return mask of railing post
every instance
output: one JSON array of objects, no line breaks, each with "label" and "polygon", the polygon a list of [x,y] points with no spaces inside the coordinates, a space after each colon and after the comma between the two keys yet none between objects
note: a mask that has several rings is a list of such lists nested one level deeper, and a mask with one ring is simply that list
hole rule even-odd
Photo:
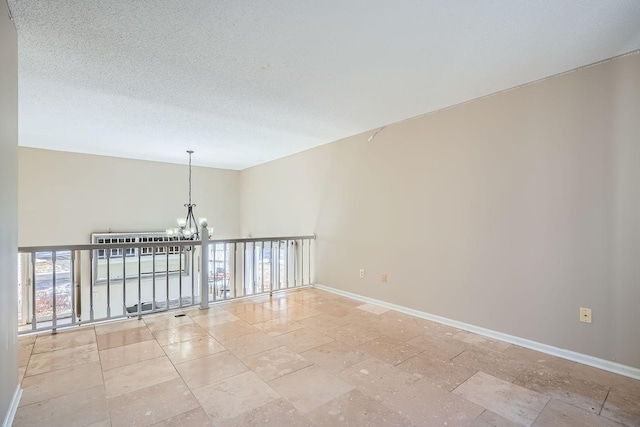
[{"label": "railing post", "polygon": [[206,221],[203,221],[200,234],[201,242],[201,250],[200,283],[200,292],[201,294],[200,309],[209,309],[208,292],[208,287],[209,247],[209,236]]}]

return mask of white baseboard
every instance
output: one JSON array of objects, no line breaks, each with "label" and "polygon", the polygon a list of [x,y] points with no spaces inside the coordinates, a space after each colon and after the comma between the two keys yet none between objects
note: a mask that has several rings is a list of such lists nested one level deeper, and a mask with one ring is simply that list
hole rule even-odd
[{"label": "white baseboard", "polygon": [[9,427],[12,425],[19,403],[22,394],[22,390],[19,383],[15,391],[9,407],[6,415],[2,425],[4,427]]},{"label": "white baseboard", "polygon": [[604,370],[636,379],[640,379],[640,369],[615,362],[545,344],[473,325],[413,309],[383,301],[374,299],[320,284],[314,284],[313,287],[350,298],[377,305],[417,317],[447,325],[491,338],[534,350]]}]

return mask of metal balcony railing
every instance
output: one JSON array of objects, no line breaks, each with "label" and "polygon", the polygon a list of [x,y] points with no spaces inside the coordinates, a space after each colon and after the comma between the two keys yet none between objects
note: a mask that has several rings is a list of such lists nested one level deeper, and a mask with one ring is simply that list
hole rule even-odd
[{"label": "metal balcony railing", "polygon": [[144,314],[198,305],[204,309],[211,303],[313,284],[312,243],[316,236],[301,236],[209,240],[205,237],[197,241],[188,240],[163,242],[87,244],[64,246],[19,247],[19,333],[47,330],[54,332],[59,328],[129,317],[140,317]]}]

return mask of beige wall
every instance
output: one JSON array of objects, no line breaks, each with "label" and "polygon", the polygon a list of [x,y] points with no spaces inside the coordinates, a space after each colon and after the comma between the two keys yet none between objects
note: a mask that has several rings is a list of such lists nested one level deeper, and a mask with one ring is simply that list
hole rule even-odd
[{"label": "beige wall", "polygon": [[0,424],[6,421],[11,403],[18,386],[17,323],[17,228],[18,224],[17,213],[17,156],[18,134],[18,70],[17,37],[14,25],[9,19],[5,2],[1,2],[0,7]]},{"label": "beige wall", "polygon": [[[639,53],[387,127],[370,143],[366,133],[240,172],[243,234],[261,235],[317,233],[316,282],[348,291],[555,346],[640,368],[640,261],[640,57]],[[578,322],[579,307],[593,308],[593,325]],[[389,284],[381,284],[380,274],[388,273]],[[366,268],[366,279],[358,279],[359,268]]]},{"label": "beige wall", "polygon": [[[175,218],[187,215],[183,205],[188,202],[188,158],[185,151],[185,165],[173,164],[53,151],[20,147],[19,152],[19,246],[90,243],[91,232],[124,231],[155,231],[177,226]],[[216,238],[237,237],[239,233],[239,172],[235,171],[198,167],[193,167],[192,188],[192,201],[196,204],[195,213],[197,217],[206,217],[214,228]]]}]

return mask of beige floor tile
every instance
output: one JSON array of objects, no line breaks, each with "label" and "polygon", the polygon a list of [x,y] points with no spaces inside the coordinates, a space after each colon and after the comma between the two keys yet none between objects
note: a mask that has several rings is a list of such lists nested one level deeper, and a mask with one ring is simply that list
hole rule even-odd
[{"label": "beige floor tile", "polygon": [[384,307],[372,304],[364,303],[366,304],[359,305],[355,307],[358,309],[363,310],[370,313],[378,315],[385,313],[389,311],[389,309]]},{"label": "beige floor tile", "polygon": [[227,350],[224,346],[208,334],[206,337],[194,339],[171,344],[162,348],[173,364],[178,364],[206,356],[218,353]]},{"label": "beige floor tile", "polygon": [[249,334],[223,341],[223,345],[238,358],[244,358],[248,356],[281,346],[283,344],[261,332],[257,332],[255,333]]},{"label": "beige floor tile", "polygon": [[571,376],[578,378],[585,379],[589,381],[595,382],[615,390],[640,397],[640,380],[634,379],[613,373],[581,364],[576,363],[570,373]]},{"label": "beige floor tile", "polygon": [[112,427],[147,426],[199,408],[198,402],[183,381],[180,378],[163,382],[128,393],[108,399]]},{"label": "beige floor tile", "polygon": [[280,335],[300,329],[304,327],[304,325],[294,321],[289,320],[285,317],[281,317],[263,322],[257,323],[253,325],[255,327],[265,334],[272,338]]},{"label": "beige floor tile", "polygon": [[324,333],[335,328],[349,324],[351,316],[338,317],[327,314],[320,314],[322,315],[315,316],[300,320],[297,323],[305,327],[319,331]]},{"label": "beige floor tile", "polygon": [[424,335],[424,329],[420,326],[418,326],[414,323],[390,320],[389,318],[380,318],[375,325],[380,334],[396,340],[405,342],[417,337]]},{"label": "beige floor tile", "polygon": [[453,393],[479,405],[509,420],[525,425],[531,425],[550,399],[549,397],[513,384],[482,372],[479,372],[454,390]]},{"label": "beige floor tile", "polygon": [[423,327],[425,334],[430,335],[434,337],[452,337],[462,330],[448,325],[423,319],[425,323]]},{"label": "beige floor tile", "polygon": [[469,345],[458,340],[445,336],[437,338],[431,335],[423,334],[407,341],[407,343],[423,350],[429,357],[446,361],[456,357],[469,348]]},{"label": "beige floor tile", "polygon": [[222,324],[237,321],[241,319],[226,310],[214,310],[196,317],[193,317],[193,321],[203,327],[207,328]]},{"label": "beige floor tile", "polygon": [[537,365],[532,368],[528,369],[513,382],[515,384],[565,402],[594,413],[598,414],[609,392],[608,388],[599,384],[560,373],[554,370],[540,365]]},{"label": "beige floor tile", "polygon": [[550,368],[560,373],[569,374],[576,363],[572,361],[553,356],[536,351],[514,345],[503,351],[503,354],[509,357],[522,360],[526,360],[545,367]]},{"label": "beige floor tile", "polygon": [[300,353],[330,342],[334,341],[334,339],[322,333],[312,329],[307,328],[303,328],[274,338],[280,345],[284,345],[293,351]]},{"label": "beige floor tile", "polygon": [[99,350],[103,350],[135,343],[154,339],[152,333],[144,326],[142,327],[127,329],[119,331],[106,333],[104,334],[98,335],[97,341]]},{"label": "beige floor tile", "polygon": [[163,350],[155,340],[149,340],[123,346],[111,348],[106,350],[100,351],[100,359],[103,371],[104,370],[120,367],[126,365],[164,356],[165,354]]},{"label": "beige floor tile", "polygon": [[470,427],[518,427],[521,425],[500,416],[486,409],[479,417],[474,420]]},{"label": "beige floor tile", "polygon": [[43,353],[33,354],[30,359],[27,368],[25,376],[30,376],[65,368],[69,368],[78,365],[94,362],[98,362],[99,358],[96,343],[53,351]]},{"label": "beige floor tile", "polygon": [[176,369],[184,380],[192,390],[227,378],[238,374],[248,370],[247,366],[236,357],[227,351],[222,352],[196,359],[175,365]]},{"label": "beige floor tile", "polygon": [[34,346],[33,344],[28,344],[30,345],[19,345],[18,348],[18,367],[27,366],[28,363]]},{"label": "beige floor tile", "polygon": [[346,382],[356,387],[365,394],[377,400],[384,400],[388,395],[396,393],[411,384],[419,380],[420,376],[413,375],[397,368],[389,364],[376,359],[370,359],[359,363],[341,372],[338,376]]},{"label": "beige floor tile", "polygon": [[298,353],[292,351],[284,346],[275,348],[244,358],[243,362],[262,379],[267,382],[313,364],[314,363],[308,360]]},{"label": "beige floor tile", "polygon": [[257,332],[260,331],[256,328],[243,320],[236,321],[220,324],[209,327],[208,332],[216,339],[221,342],[230,339]]},{"label": "beige floor tile", "polygon": [[323,314],[323,312],[306,304],[302,304],[302,305],[289,308],[285,311],[282,312],[288,320],[298,321],[318,315]]},{"label": "beige floor tile", "polygon": [[44,401],[20,407],[16,413],[13,426],[18,427],[23,426],[34,427],[39,426],[53,427],[57,426],[66,427],[83,427],[98,422],[109,419],[109,414],[104,387],[102,385],[83,390],[77,391]]},{"label": "beige floor tile", "polygon": [[406,421],[418,426],[468,426],[483,412],[484,408],[463,398],[446,391],[424,380],[420,380],[402,389],[396,393],[388,395],[382,403],[391,409],[399,412],[404,416]]},{"label": "beige floor tile", "polygon": [[214,425],[204,410],[198,404],[198,408],[186,412],[167,419],[154,424],[153,427],[213,427]]},{"label": "beige floor tile", "polygon": [[382,405],[376,400],[363,394],[358,390],[353,390],[345,394],[322,405],[316,409],[308,413],[307,416],[313,423],[313,425],[330,427],[343,425],[348,426],[399,426],[412,425],[401,414]]},{"label": "beige floor tile", "polygon": [[149,330],[154,333],[161,330],[166,329],[175,328],[186,325],[193,324],[194,322],[192,318],[188,316],[178,316],[183,313],[177,311],[170,311],[164,313],[148,315],[143,317],[143,319]]},{"label": "beige floor tile", "polygon": [[224,420],[236,417],[246,412],[248,412],[265,405],[279,398],[279,394],[257,376],[254,372],[249,371],[194,390],[193,392],[203,408],[215,424],[221,423]]},{"label": "beige floor tile", "polygon": [[407,343],[384,336],[380,336],[363,344],[358,346],[359,350],[383,361],[391,364],[396,365],[424,351]]},{"label": "beige floor tile", "polygon": [[21,399],[19,405],[23,406],[43,401],[61,396],[66,394],[84,390],[98,386],[103,384],[103,378],[101,368],[99,363],[95,362],[45,373],[24,378],[22,382],[23,394]]},{"label": "beige floor tile", "polygon": [[467,350],[452,359],[454,364],[469,367],[481,371],[510,382],[514,380],[534,365],[530,362],[511,358],[497,352],[487,351],[478,349],[476,350]]},{"label": "beige floor tile", "polygon": [[338,341],[334,341],[314,348],[302,353],[302,355],[330,373],[337,374],[350,367],[358,363],[362,362],[371,358],[371,356],[360,351],[354,347]]},{"label": "beige floor tile", "polygon": [[208,331],[199,325],[194,323],[165,329],[158,330],[153,333],[158,343],[162,346],[190,340],[198,338],[205,338],[210,336]]},{"label": "beige floor tile", "polygon": [[[313,365],[268,382],[269,384],[298,410],[302,413],[308,412],[327,402],[340,396],[352,390],[353,386],[343,381],[334,375],[329,373],[314,365]],[[308,386],[313,383],[313,387]]]},{"label": "beige floor tile", "polygon": [[284,399],[280,398],[233,418],[221,422],[220,425],[224,427],[285,427],[294,426],[299,427],[312,426],[311,422],[297,411],[289,402]]},{"label": "beige floor tile", "polygon": [[85,427],[111,427],[111,423],[110,418],[105,420],[104,420],[94,423],[88,425]]},{"label": "beige floor tile", "polygon": [[559,427],[623,427],[618,423],[563,402],[552,399],[540,414],[533,425],[537,427],[546,427],[550,426]]},{"label": "beige floor tile", "polygon": [[635,427],[640,426],[640,397],[613,389],[610,392],[607,398],[601,413],[602,416],[621,423],[625,425]]},{"label": "beige floor tile", "polygon": [[128,393],[158,384],[167,381],[180,377],[168,358],[164,356],[159,358],[148,360],[111,369],[103,372],[107,398],[111,398],[120,395]]},{"label": "beige floor tile", "polygon": [[343,317],[349,315],[355,314],[358,310],[356,308],[350,305],[341,304],[332,300],[320,305],[316,305],[315,308],[325,314],[331,315],[337,317]]},{"label": "beige floor tile", "polygon": [[506,350],[511,347],[511,344],[502,341],[494,340],[484,336],[470,332],[466,331],[460,331],[452,337],[461,341],[471,345],[471,346],[499,352],[502,352]]},{"label": "beige floor tile", "polygon": [[259,323],[278,318],[284,317],[284,312],[271,310],[260,306],[259,305],[260,309],[255,310],[246,312],[234,313],[237,317],[251,324]]},{"label": "beige floor tile", "polygon": [[101,324],[95,325],[95,329],[96,335],[101,335],[114,332],[118,332],[130,329],[134,329],[147,326],[146,325],[143,320],[135,319],[119,320]]},{"label": "beige floor tile", "polygon": [[22,384],[23,379],[26,372],[26,366],[22,366],[18,368],[18,380],[19,384]]},{"label": "beige floor tile", "polygon": [[37,334],[32,334],[30,335],[19,335],[18,340],[18,345],[19,347],[28,346],[33,346],[38,336]]},{"label": "beige floor tile", "polygon": [[33,350],[33,354],[41,353],[51,351],[64,349],[96,343],[96,336],[93,327],[86,327],[77,329],[61,331],[54,335],[50,334],[50,333],[38,335]]},{"label": "beige floor tile", "polygon": [[346,297],[337,295],[334,295],[333,301],[346,305],[348,305],[354,307],[364,304],[363,303],[362,301]]},{"label": "beige floor tile", "polygon": [[284,311],[291,308],[302,305],[299,302],[289,301],[285,298],[276,298],[266,302],[262,302],[262,307],[266,308],[273,311]]},{"label": "beige floor tile", "polygon": [[360,325],[351,323],[330,330],[324,333],[329,336],[337,340],[350,345],[357,346],[365,343],[366,342],[381,336],[379,331],[372,326],[368,325]]},{"label": "beige floor tile", "polygon": [[411,358],[396,366],[398,368],[416,376],[420,376],[426,381],[432,383],[446,391],[450,391],[464,382],[477,372],[476,369],[454,364],[450,361],[434,358],[425,353],[421,353]]}]

